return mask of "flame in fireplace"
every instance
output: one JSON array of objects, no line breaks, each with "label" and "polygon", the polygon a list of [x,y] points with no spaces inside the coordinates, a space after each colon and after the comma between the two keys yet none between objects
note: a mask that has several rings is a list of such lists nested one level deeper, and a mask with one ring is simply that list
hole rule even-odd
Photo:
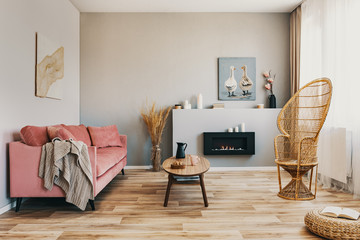
[{"label": "flame in fireplace", "polygon": [[235,147],[231,146],[226,146],[228,145],[224,146],[221,146],[221,150],[235,150]]},{"label": "flame in fireplace", "polygon": [[236,151],[245,150],[241,148],[236,148],[233,146],[225,145],[223,145],[219,148],[212,148],[212,151]]}]

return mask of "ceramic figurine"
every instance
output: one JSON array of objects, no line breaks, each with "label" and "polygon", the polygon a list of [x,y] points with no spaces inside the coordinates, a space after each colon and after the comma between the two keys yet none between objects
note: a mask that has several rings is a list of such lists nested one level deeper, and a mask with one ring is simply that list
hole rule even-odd
[{"label": "ceramic figurine", "polygon": [[253,82],[251,80],[247,75],[247,66],[245,65],[240,68],[243,69],[243,74],[242,78],[239,83],[239,86],[242,91],[244,96],[249,95],[251,95],[251,93],[249,93],[249,89],[250,91],[253,85]]},{"label": "ceramic figurine", "polygon": [[228,97],[235,96],[235,94],[234,94],[237,87],[237,83],[234,77],[234,70],[235,70],[234,66],[231,66],[230,69],[230,77],[226,80],[224,85],[226,90],[228,91]]}]

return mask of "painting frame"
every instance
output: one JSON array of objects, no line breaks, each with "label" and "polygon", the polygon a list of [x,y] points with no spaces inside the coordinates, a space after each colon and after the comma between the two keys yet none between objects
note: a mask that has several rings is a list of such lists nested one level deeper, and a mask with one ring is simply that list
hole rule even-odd
[{"label": "painting frame", "polygon": [[218,100],[225,101],[256,101],[256,57],[218,57]]}]

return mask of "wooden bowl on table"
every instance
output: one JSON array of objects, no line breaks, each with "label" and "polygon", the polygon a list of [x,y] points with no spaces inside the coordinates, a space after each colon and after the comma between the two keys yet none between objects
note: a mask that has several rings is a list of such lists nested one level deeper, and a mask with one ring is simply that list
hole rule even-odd
[{"label": "wooden bowl on table", "polygon": [[186,166],[184,162],[180,160],[178,160],[174,161],[171,165],[171,168],[174,169],[184,169]]}]

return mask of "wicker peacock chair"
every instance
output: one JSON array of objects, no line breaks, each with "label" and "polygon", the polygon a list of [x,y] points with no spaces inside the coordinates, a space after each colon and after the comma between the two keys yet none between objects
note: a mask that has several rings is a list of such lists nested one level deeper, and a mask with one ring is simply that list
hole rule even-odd
[{"label": "wicker peacock chair", "polygon": [[[277,122],[278,127],[282,134],[275,137],[274,141],[275,153],[275,161],[277,165],[280,192],[279,190],[278,196],[286,199],[301,200],[308,200],[316,198],[317,182],[317,167],[318,163],[317,154],[317,145],[319,133],[323,125],[329,109],[332,92],[332,85],[330,80],[326,78],[321,78],[313,81],[307,84],[303,87],[288,101],[279,114]],[[292,176],[292,180],[283,189],[281,186],[280,166]],[[302,176],[311,169],[309,188],[302,182]],[[311,185],[313,174],[313,170],[316,165],[315,190],[314,195],[311,191]]]}]

